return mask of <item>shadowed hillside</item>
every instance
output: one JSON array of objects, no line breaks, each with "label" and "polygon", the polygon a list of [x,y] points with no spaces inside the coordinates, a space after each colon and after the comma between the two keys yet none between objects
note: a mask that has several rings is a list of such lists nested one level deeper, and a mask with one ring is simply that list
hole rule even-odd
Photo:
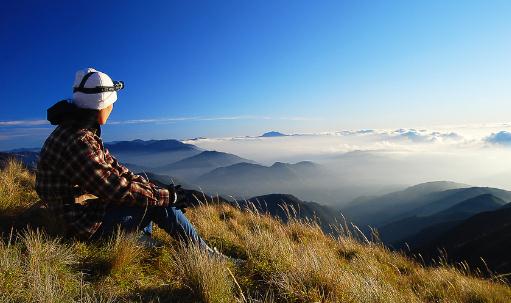
[{"label": "shadowed hillside", "polygon": [[[183,247],[156,228],[156,236],[162,247],[147,248],[141,244],[136,235],[120,233],[106,241],[92,243],[78,242],[52,237],[41,231],[28,230],[6,231],[0,245],[0,302],[504,302],[511,301],[511,288],[496,279],[492,281],[479,278],[467,270],[445,265],[426,267],[398,253],[391,252],[379,243],[374,243],[339,226],[340,237],[326,236],[317,224],[291,219],[285,223],[253,210],[247,211],[226,203],[216,203],[206,197],[202,204],[188,211],[189,217],[208,242],[227,254],[246,261],[240,264],[208,256],[194,247]],[[11,219],[30,215],[37,200],[33,186],[33,176],[17,163],[9,162],[6,168],[0,171],[0,214]]]},{"label": "shadowed hillside", "polygon": [[[428,243],[417,244],[414,250],[416,253],[420,253],[427,259],[437,258],[442,252],[446,252],[447,260],[453,262],[466,261],[482,268],[487,267],[498,273],[505,274],[511,272],[511,264],[509,256],[509,251],[511,248],[511,244],[509,240],[511,233],[511,208],[508,204],[498,209],[480,213],[462,222],[456,226],[438,235],[438,237]],[[442,251],[437,250],[440,247]],[[483,260],[480,256],[484,256]]]},{"label": "shadowed hillside", "polygon": [[383,196],[356,200],[346,207],[342,209],[343,213],[351,220],[362,227],[366,225],[370,225],[374,227],[381,227],[385,225],[408,217],[419,216],[423,217],[432,215],[438,213],[469,199],[474,198],[481,195],[490,194],[507,202],[511,200],[511,192],[497,188],[485,187],[471,187],[467,185],[450,182],[430,182],[410,187],[403,191],[394,192]]},{"label": "shadowed hillside", "polygon": [[[484,194],[468,199],[457,204],[443,211],[427,216],[415,216],[406,218],[389,224],[379,229],[382,240],[386,243],[400,246],[400,242],[404,240],[411,246],[416,246],[415,242],[418,240],[424,240],[424,238],[432,238],[440,235],[448,229],[441,229],[441,226],[447,227],[452,226],[481,212],[496,210],[506,204],[507,202],[491,194]],[[428,236],[422,235],[415,241],[409,241],[412,236],[427,228],[432,226],[436,226],[435,232],[431,229]]]}]

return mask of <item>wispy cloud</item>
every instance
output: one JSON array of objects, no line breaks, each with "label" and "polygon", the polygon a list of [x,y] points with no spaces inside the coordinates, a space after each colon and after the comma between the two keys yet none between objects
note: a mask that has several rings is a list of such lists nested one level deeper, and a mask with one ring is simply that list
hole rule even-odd
[{"label": "wispy cloud", "polygon": [[[267,116],[245,115],[237,115],[233,116],[214,116],[210,117],[204,116],[179,117],[161,118],[132,119],[124,120],[110,120],[107,124],[116,125],[141,124],[161,124],[176,123],[186,121],[218,121],[241,120],[271,120],[294,121],[313,121],[322,120],[319,118],[315,118],[296,116],[285,116],[279,117]],[[22,127],[31,126],[50,125],[47,120],[39,119],[33,120],[22,120],[0,121],[0,127]]]},{"label": "wispy cloud", "polygon": [[109,124],[115,125],[138,124],[164,124],[181,122],[186,121],[218,121],[241,120],[272,120],[295,121],[313,121],[320,120],[319,118],[297,117],[290,116],[282,117],[263,116],[245,115],[241,115],[237,116],[225,116],[207,117],[201,116],[185,117],[163,118],[136,119],[128,120],[118,120],[109,122]]},{"label": "wispy cloud", "polygon": [[4,134],[0,133],[0,141],[13,139],[21,137],[26,137],[31,135],[27,133],[23,134]]},{"label": "wispy cloud", "polygon": [[0,126],[19,126],[17,127],[30,126],[49,125],[49,122],[46,120],[41,120],[20,120],[4,121],[0,121]]}]

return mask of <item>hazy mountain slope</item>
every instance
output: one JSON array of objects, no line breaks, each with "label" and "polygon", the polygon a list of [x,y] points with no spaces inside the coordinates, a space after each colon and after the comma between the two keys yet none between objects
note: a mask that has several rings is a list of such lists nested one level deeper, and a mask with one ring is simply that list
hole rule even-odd
[{"label": "hazy mountain slope", "polygon": [[212,182],[216,179],[221,178],[227,182],[232,181],[231,179],[237,176],[243,178],[247,178],[258,174],[262,174],[267,171],[267,167],[258,164],[248,163],[239,163],[226,167],[218,168],[212,171],[197,178],[197,181]]},{"label": "hazy mountain slope", "polygon": [[196,168],[215,168],[227,166],[243,162],[249,163],[253,163],[253,161],[246,159],[240,157],[233,154],[215,151],[204,151],[197,155],[187,158],[166,166],[161,168],[177,169]]},{"label": "hazy mountain slope", "polygon": [[226,195],[230,195],[243,197],[247,197],[278,192],[284,192],[293,194],[297,196],[315,191],[327,191],[327,187],[332,188],[331,178],[329,178],[329,172],[322,166],[308,161],[305,161],[294,164],[277,162],[270,166],[266,166],[248,163],[240,163],[226,167],[218,168],[197,178],[195,182],[197,185],[209,192],[217,192]]},{"label": "hazy mountain slope", "polygon": [[194,178],[218,168],[232,165],[243,162],[248,163],[254,163],[254,161],[242,158],[233,154],[215,151],[204,151],[198,154],[167,165],[155,168],[154,170],[159,173],[175,175],[180,177],[189,179]]},{"label": "hazy mountain slope", "polygon": [[438,238],[423,246],[414,250],[414,252],[419,253],[427,260],[438,257],[438,248],[444,248],[447,253],[448,260],[457,262],[466,261],[473,266],[479,266],[484,272],[485,266],[481,260],[482,257],[490,268],[500,273],[506,273],[511,272],[511,259],[508,254],[511,248],[511,207],[506,206],[494,211],[481,213],[469,218],[450,230],[444,233]]},{"label": "hazy mountain slope", "polygon": [[138,139],[137,140],[127,141],[119,141],[106,143],[105,145],[110,151],[115,152],[133,152],[137,151],[148,152],[176,151],[181,150],[199,150],[196,146],[190,144],[186,144],[181,142],[177,140],[170,139],[164,140],[148,140],[146,141]]},{"label": "hazy mountain slope", "polygon": [[511,201],[511,192],[504,190],[495,188],[485,187],[472,187],[464,189],[459,189],[444,191],[448,195],[432,203],[427,204],[419,208],[413,210],[414,215],[422,216],[426,216],[434,214],[442,211],[447,209],[452,206],[460,202],[477,196],[486,194],[490,194],[503,200],[507,202]]},{"label": "hazy mountain slope", "polygon": [[408,245],[415,245],[415,241],[410,241],[411,238],[422,230],[432,226],[437,226],[435,230],[440,232],[442,226],[446,228],[452,226],[456,223],[482,212],[495,210],[503,206],[507,202],[491,194],[484,194],[463,201],[441,212],[428,216],[415,216],[402,219],[388,224],[378,229],[382,240],[385,244],[392,244],[397,247],[401,247],[401,242],[407,240]]},{"label": "hazy mountain slope", "polygon": [[168,140],[152,140],[146,141],[142,140],[122,141],[106,143],[105,146],[118,160],[124,163],[129,163],[140,166],[152,168],[166,165],[200,153],[203,150],[191,144],[186,144],[179,141],[170,139]]},{"label": "hazy mountain slope", "polygon": [[340,210],[348,219],[361,226],[369,225],[374,226],[378,226],[389,223],[397,217],[422,206],[438,200],[451,194],[444,192],[447,190],[468,187],[468,185],[445,181],[436,181],[415,185],[404,190],[391,193],[378,197],[366,197],[354,200],[354,201]]},{"label": "hazy mountain slope", "polygon": [[509,201],[505,201],[502,199],[492,194],[486,193],[464,201],[457,204],[445,210],[434,215],[438,216],[442,216],[447,217],[453,214],[465,213],[471,216],[478,213],[496,210],[509,203]]},{"label": "hazy mountain slope", "polygon": [[308,161],[303,161],[295,164],[276,162],[271,167],[249,163],[242,163],[222,168],[215,169],[211,172],[200,177],[199,180],[215,181],[219,177],[226,178],[231,181],[238,180],[242,182],[244,181],[265,182],[270,183],[276,180],[291,183],[298,180],[303,180],[311,178],[311,175],[318,176],[328,174],[321,165]]}]

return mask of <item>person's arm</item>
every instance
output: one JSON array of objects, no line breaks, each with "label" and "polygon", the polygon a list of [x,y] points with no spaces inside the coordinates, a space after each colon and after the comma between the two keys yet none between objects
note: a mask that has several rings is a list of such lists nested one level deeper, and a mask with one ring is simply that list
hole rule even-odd
[{"label": "person's arm", "polygon": [[126,179],[135,181],[143,183],[147,183],[150,181],[149,180],[140,175],[135,174],[128,169],[127,167],[122,164],[105,148],[104,150],[105,160],[108,164],[112,166],[114,169],[118,171],[120,175],[124,176]]},{"label": "person's arm", "polygon": [[[110,164],[114,169],[118,171],[121,176],[126,178],[129,181],[134,181],[139,182],[151,187],[154,191],[158,191],[163,189],[152,182],[146,177],[136,174],[132,172],[126,167],[119,162],[108,150],[109,149],[104,148],[104,151],[106,162]],[[170,193],[170,205],[176,202],[178,198],[177,192],[174,191],[173,193]]]},{"label": "person's arm", "polygon": [[169,205],[169,198],[170,194],[168,190],[154,187],[148,182],[141,182],[133,178],[129,178],[129,174],[120,172],[105,160],[105,155],[100,145],[93,136],[85,135],[69,146],[67,151],[68,161],[64,171],[72,183],[77,184],[86,191],[102,199],[116,203],[122,204],[144,206]]}]

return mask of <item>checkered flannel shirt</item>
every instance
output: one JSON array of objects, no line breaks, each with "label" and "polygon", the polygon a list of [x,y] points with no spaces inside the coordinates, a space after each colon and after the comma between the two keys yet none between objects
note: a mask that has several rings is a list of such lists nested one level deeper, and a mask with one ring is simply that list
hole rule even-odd
[{"label": "checkered flannel shirt", "polygon": [[[39,196],[61,220],[67,233],[82,238],[90,238],[100,226],[108,205],[112,203],[124,205],[145,207],[169,205],[169,191],[156,186],[143,177],[132,173],[115,159],[103,145],[102,141],[93,130],[64,125],[60,125],[52,133],[45,142],[41,151],[36,176],[36,189]],[[86,200],[83,204],[75,203],[75,197],[90,193],[99,199]]]}]

